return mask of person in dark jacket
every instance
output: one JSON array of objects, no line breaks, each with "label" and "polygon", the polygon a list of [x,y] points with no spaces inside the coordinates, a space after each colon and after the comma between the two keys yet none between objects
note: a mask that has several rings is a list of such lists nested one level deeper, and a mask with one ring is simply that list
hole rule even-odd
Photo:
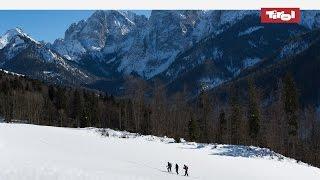
[{"label": "person in dark jacket", "polygon": [[168,172],[171,172],[172,164],[169,162],[168,161],[167,168]]},{"label": "person in dark jacket", "polygon": [[188,166],[184,165],[183,169],[185,170],[185,175],[183,176],[188,176]]},{"label": "person in dark jacket", "polygon": [[179,167],[177,163],[175,166],[176,173],[179,174],[179,173],[178,170],[179,172]]}]

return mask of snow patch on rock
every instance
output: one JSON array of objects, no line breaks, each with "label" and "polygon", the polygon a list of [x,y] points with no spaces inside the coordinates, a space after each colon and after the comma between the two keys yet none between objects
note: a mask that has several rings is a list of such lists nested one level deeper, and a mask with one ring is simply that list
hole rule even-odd
[{"label": "snow patch on rock", "polygon": [[87,52],[86,50],[81,44],[78,40],[71,40],[67,42],[62,39],[57,39],[54,43],[52,47],[54,50],[64,57],[69,60],[76,60],[80,58],[81,56]]},{"label": "snow patch on rock", "polygon": [[264,26],[253,26],[255,27],[251,27],[245,30],[246,31],[239,32],[238,36],[240,37],[241,36],[248,35],[254,32],[264,28]]},{"label": "snow patch on rock", "polygon": [[16,76],[20,76],[23,77],[26,75],[16,73],[14,72],[9,71],[2,69],[0,69],[0,71],[5,73],[8,74]]},{"label": "snow patch on rock", "polygon": [[240,68],[233,66],[228,66],[226,67],[229,72],[233,74],[234,77],[238,76],[240,74],[241,70]]},{"label": "snow patch on rock", "polygon": [[316,10],[304,10],[306,11],[302,11],[301,16],[301,20],[300,24],[310,29],[319,28],[320,26],[320,11]]},{"label": "snow patch on rock", "polygon": [[243,66],[244,68],[248,68],[253,66],[261,61],[261,59],[256,57],[252,57],[254,58],[247,58],[243,60]]},{"label": "snow patch on rock", "polygon": [[295,55],[300,53],[309,47],[309,43],[306,42],[302,40],[303,41],[298,41],[290,43],[289,43],[282,48],[280,53],[279,58],[280,59],[291,57]]},{"label": "snow patch on rock", "polygon": [[221,60],[223,56],[223,51],[218,48],[214,48],[213,53],[212,51],[212,56],[214,59],[215,60]]},{"label": "snow patch on rock", "polygon": [[211,77],[207,77],[205,78],[201,78],[199,81],[202,86],[202,90],[209,90],[214,88],[220,85],[225,82],[225,80],[218,77],[213,78]]}]

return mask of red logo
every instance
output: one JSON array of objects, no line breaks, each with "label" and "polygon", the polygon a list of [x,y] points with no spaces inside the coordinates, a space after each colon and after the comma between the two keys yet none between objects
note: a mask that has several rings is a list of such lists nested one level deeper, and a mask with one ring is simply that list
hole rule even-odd
[{"label": "red logo", "polygon": [[264,23],[299,23],[301,19],[301,13],[299,8],[261,8],[261,22]]}]

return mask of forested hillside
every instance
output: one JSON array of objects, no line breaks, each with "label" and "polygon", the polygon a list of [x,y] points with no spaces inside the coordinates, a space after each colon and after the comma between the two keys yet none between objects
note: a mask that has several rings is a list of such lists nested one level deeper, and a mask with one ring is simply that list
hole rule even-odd
[{"label": "forested hillside", "polygon": [[320,147],[320,122],[315,108],[311,107],[301,108],[298,99],[298,90],[295,85],[294,79],[288,74],[279,80],[279,87],[272,97],[271,103],[267,106],[262,103],[260,90],[256,86],[254,81],[248,81],[246,88],[248,93],[246,98],[239,98],[239,88],[233,87],[227,93],[228,99],[227,103],[219,103],[218,99],[204,91],[197,100],[188,103],[183,92],[177,94],[167,99],[165,86],[158,82],[151,93],[147,93],[149,88],[143,80],[133,77],[128,77],[126,81],[126,92],[124,97],[118,98],[97,92],[81,88],[47,85],[37,80],[33,80],[23,76],[13,75],[9,73],[0,72],[0,112],[7,122],[18,120],[24,122],[35,124],[66,127],[105,127],[141,133],[173,137],[178,141],[181,136],[187,140],[201,142],[215,142],[233,144],[255,145],[270,148],[283,154],[320,167],[319,151]]}]

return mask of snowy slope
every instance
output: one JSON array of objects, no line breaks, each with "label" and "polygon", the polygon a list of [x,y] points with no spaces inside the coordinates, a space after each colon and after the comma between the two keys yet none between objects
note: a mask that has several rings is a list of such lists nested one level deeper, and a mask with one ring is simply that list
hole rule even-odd
[{"label": "snowy slope", "polygon": [[[303,164],[299,164],[286,158],[279,161],[280,156],[266,149],[252,148],[237,146],[228,146],[218,145],[215,149],[213,145],[200,146],[194,143],[169,143],[173,140],[166,138],[159,138],[151,136],[137,136],[108,130],[109,137],[103,136],[94,129],[74,129],[18,124],[12,124],[0,123],[0,179],[11,180],[77,180],[88,179],[92,180],[137,179],[141,180],[148,179],[158,180],[182,179],[200,179],[204,180],[221,179],[227,180],[242,179],[250,180],[277,179],[284,179],[297,180],[304,179],[313,180],[320,178],[320,170]],[[182,166],[184,162],[189,165],[190,174],[189,178],[184,177],[180,175],[170,174],[166,172],[165,165],[167,161],[176,162]]]}]

